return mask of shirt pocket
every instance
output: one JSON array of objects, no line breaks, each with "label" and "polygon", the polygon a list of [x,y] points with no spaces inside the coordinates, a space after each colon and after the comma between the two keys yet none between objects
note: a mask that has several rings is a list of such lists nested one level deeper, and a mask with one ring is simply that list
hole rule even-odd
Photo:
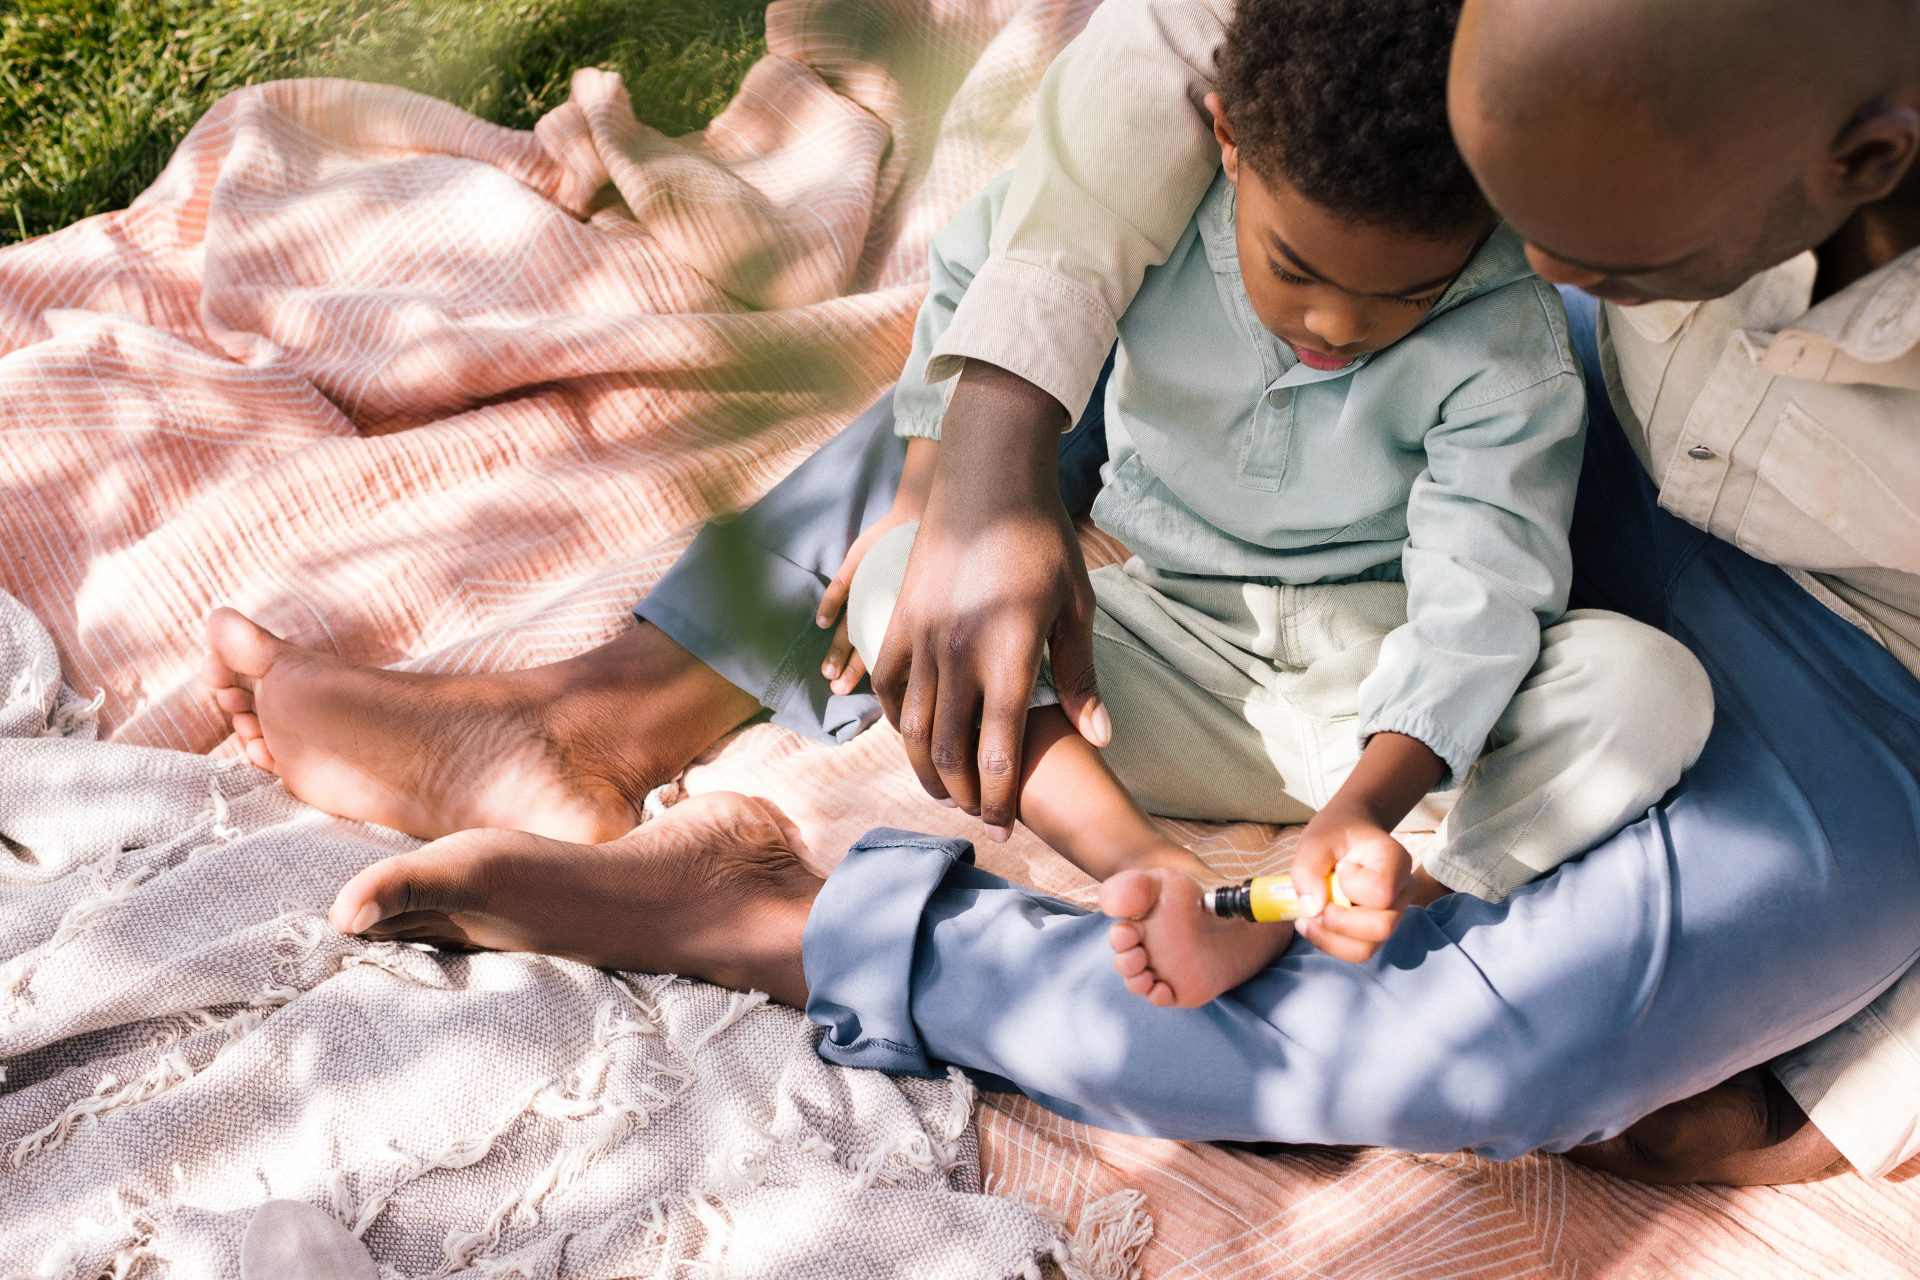
[{"label": "shirt pocket", "polygon": [[1752,495],[1735,532],[1734,543],[1762,560],[1801,569],[1833,572],[1870,566],[1920,574],[1920,515],[1891,488],[1874,467],[1797,403],[1788,401],[1760,462]]}]

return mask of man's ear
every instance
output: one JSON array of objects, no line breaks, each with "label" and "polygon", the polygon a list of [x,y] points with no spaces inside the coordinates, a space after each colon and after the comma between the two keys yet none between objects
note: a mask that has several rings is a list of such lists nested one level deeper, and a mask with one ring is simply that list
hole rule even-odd
[{"label": "man's ear", "polygon": [[1210,92],[1205,96],[1204,104],[1212,116],[1214,135],[1222,150],[1222,166],[1229,180],[1237,182],[1238,150],[1223,100],[1218,92]]},{"label": "man's ear", "polygon": [[1884,105],[1865,110],[1845,127],[1830,148],[1827,171],[1834,195],[1850,204],[1865,204],[1884,198],[1900,184],[1920,154],[1920,111],[1909,105]]}]

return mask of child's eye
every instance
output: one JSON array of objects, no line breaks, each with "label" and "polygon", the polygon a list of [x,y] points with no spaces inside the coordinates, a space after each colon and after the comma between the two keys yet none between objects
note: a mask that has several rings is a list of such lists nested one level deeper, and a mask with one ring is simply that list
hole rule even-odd
[{"label": "child's eye", "polygon": [[1419,310],[1424,310],[1433,306],[1439,299],[1441,295],[1437,294],[1419,298],[1397,298],[1392,300],[1401,305],[1412,307]]},{"label": "child's eye", "polygon": [[1287,271],[1276,262],[1270,260],[1269,265],[1271,273],[1282,282],[1293,285],[1310,286],[1317,282]]}]

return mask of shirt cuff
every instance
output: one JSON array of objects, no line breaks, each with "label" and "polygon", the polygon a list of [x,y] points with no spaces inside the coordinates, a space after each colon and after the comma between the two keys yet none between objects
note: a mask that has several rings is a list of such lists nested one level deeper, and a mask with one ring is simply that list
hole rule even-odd
[{"label": "shirt cuff", "polygon": [[1920,1150],[1920,1047],[1906,1041],[1880,1013],[1889,998],[1898,1001],[1898,987],[1914,980],[1910,975],[1883,997],[1819,1039],[1774,1059],[1769,1068],[1817,1127],[1861,1175],[1872,1179],[1886,1176]]},{"label": "shirt cuff", "polygon": [[1081,419],[1118,332],[1115,320],[1100,300],[1063,276],[1029,263],[997,256],[988,260],[973,278],[927,363],[925,378],[930,384],[954,377],[967,360],[980,360],[1019,376],[1052,396],[1065,407],[1069,428]]}]

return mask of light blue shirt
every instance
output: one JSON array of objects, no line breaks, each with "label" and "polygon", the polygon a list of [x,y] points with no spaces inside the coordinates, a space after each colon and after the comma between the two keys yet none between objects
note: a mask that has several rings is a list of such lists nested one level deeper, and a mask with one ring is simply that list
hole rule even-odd
[{"label": "light blue shirt", "polygon": [[[1310,369],[1258,321],[1244,287],[1234,240],[1234,188],[1222,174],[1166,262],[1150,271],[1119,324],[1118,353],[1105,404],[1111,462],[1092,519],[1162,572],[1290,584],[1405,578],[1409,620],[1385,639],[1377,667],[1360,689],[1361,735],[1390,730],[1420,739],[1447,763],[1442,788],[1459,784],[1538,655],[1541,630],[1564,612],[1571,573],[1568,530],[1582,453],[1586,402],[1560,299],[1527,265],[1518,236],[1501,226],[1407,337],[1333,372]],[[931,285],[894,403],[900,435],[936,437],[953,383],[927,384],[925,362],[987,251],[1008,180],[1004,175],[933,239]]]}]

